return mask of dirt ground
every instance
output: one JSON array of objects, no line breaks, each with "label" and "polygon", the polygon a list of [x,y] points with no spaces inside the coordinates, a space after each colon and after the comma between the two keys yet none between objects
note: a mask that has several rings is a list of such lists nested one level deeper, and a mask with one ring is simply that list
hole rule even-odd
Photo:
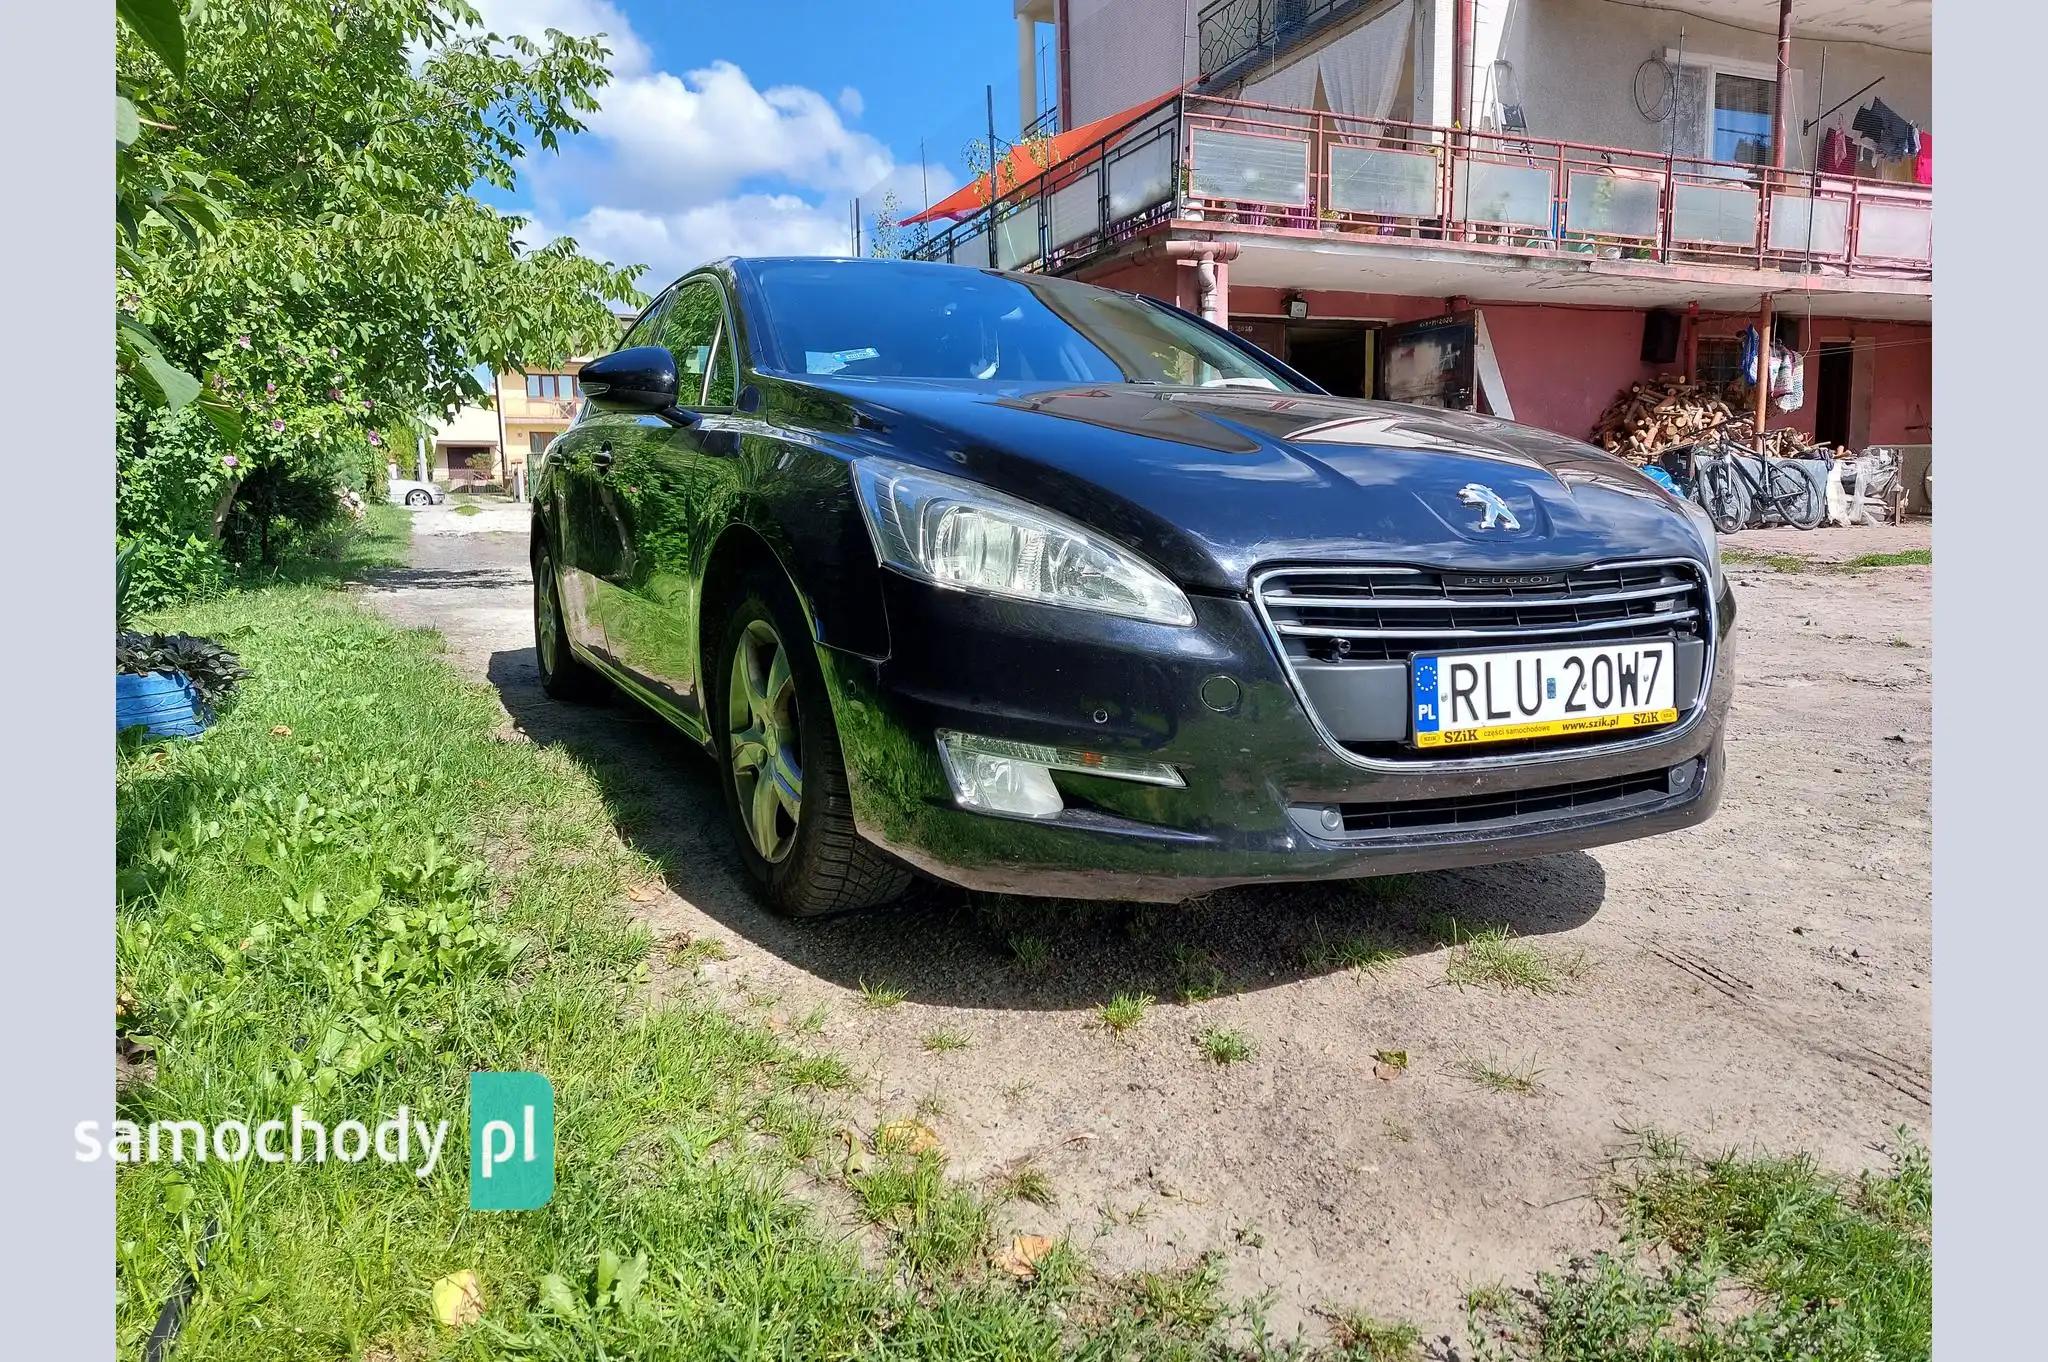
[{"label": "dirt ground", "polygon": [[[633,905],[658,936],[718,937],[732,954],[703,963],[700,985],[784,1028],[822,1008],[823,1030],[799,1043],[836,1051],[864,1077],[852,1114],[864,1126],[923,1107],[959,1175],[990,1180],[1028,1160],[1050,1178],[1056,1204],[1005,1206],[998,1231],[1068,1233],[1105,1268],[1160,1268],[1218,1252],[1239,1299],[1269,1294],[1272,1327],[1321,1334],[1329,1311],[1357,1309],[1462,1339],[1460,1299],[1470,1285],[1528,1277],[1615,1239],[1589,1189],[1633,1129],[1677,1133],[1703,1146],[1809,1151],[1843,1171],[1868,1167],[1895,1125],[1930,1133],[1931,568],[1789,571],[1735,564],[1741,682],[1729,732],[1729,790],[1719,815],[1701,828],[1610,848],[1372,887],[1239,889],[1179,909],[994,898],[929,887],[901,909],[806,925],[772,918],[751,899],[728,841],[709,759],[628,703],[568,709],[539,693],[530,636],[525,537],[517,533],[430,534],[439,507],[417,516],[413,568],[374,583],[367,598],[395,621],[443,631],[456,667],[495,686],[518,732],[574,753],[607,787],[626,837],[664,867]],[[1448,983],[1449,952],[1428,926],[1445,914],[1468,926],[1500,923],[1583,974],[1550,996]],[[1745,532],[1730,548],[1827,560],[1928,545],[1925,525],[1888,529]],[[1256,1049],[1251,1060],[1219,1068],[1192,1041],[1207,1026],[1240,1030]],[[1095,1010],[1120,990],[1159,998],[1135,1029],[1113,1036]],[[1358,937],[1395,955],[1378,970],[1347,968],[1332,947]],[[1496,1091],[1466,1076],[1470,1061],[1534,1078],[1531,1092]],[[903,990],[899,1006],[866,1007],[861,986]],[[967,1048],[932,1052],[924,1039],[950,1028]],[[1209,1001],[1176,1001],[1188,982],[1216,989]],[[1375,1064],[1378,1051],[1406,1051],[1405,1072]],[[670,971],[657,990],[701,986]]]}]

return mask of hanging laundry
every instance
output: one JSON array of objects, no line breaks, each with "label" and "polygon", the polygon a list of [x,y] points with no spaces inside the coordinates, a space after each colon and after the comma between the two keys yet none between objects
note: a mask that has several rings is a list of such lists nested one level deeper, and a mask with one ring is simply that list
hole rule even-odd
[{"label": "hanging laundry", "polygon": [[1871,104],[1860,109],[1851,122],[1852,129],[1872,142],[1881,156],[1897,158],[1907,155],[1912,147],[1913,124],[1893,111],[1880,99],[1873,99]]},{"label": "hanging laundry", "polygon": [[1771,394],[1773,405],[1781,412],[1798,411],[1804,404],[1804,357],[1802,353],[1774,343],[1771,349]]},{"label": "hanging laundry", "polygon": [[1829,128],[1823,138],[1817,164],[1818,170],[1824,174],[1855,176],[1857,169],[1857,153],[1849,138],[1840,128]]},{"label": "hanging laundry", "polygon": [[1759,381],[1759,345],[1758,332],[1754,326],[1745,327],[1742,337],[1741,370],[1744,382],[1753,386]]},{"label": "hanging laundry", "polygon": [[1914,181],[1919,184],[1931,186],[1933,153],[1931,132],[1923,130],[1919,132],[1919,148],[1915,161]]}]

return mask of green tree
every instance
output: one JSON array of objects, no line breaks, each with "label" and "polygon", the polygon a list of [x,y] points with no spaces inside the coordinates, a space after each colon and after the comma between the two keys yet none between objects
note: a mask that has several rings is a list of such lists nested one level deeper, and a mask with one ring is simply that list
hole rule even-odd
[{"label": "green tree", "polygon": [[[472,371],[552,365],[568,355],[609,347],[617,334],[609,305],[637,303],[636,268],[618,269],[584,257],[567,238],[528,250],[528,225],[479,201],[474,186],[512,187],[529,146],[551,150],[580,129],[608,75],[603,40],[549,32],[544,41],[490,34],[463,0],[252,0],[187,9],[175,52],[133,22],[119,31],[116,76],[140,131],[118,151],[122,177],[172,210],[136,214],[117,259],[117,307],[126,327],[145,332],[163,366],[205,377],[204,401],[240,423],[209,431],[164,408],[145,367],[127,366],[120,386],[124,534],[219,534],[232,496],[262,496],[308,512],[302,486],[356,484],[361,468],[381,469],[394,427],[486,394]],[[175,495],[131,494],[127,482],[175,480]],[[176,11],[168,0],[127,0],[129,7]],[[268,514],[258,507],[262,553],[271,551]],[[194,215],[183,189],[207,199]]]}]

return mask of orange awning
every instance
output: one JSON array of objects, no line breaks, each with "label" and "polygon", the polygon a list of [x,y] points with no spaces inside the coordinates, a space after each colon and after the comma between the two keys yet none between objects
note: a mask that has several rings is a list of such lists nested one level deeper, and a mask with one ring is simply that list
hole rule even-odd
[{"label": "orange awning", "polygon": [[[1020,143],[1007,154],[997,174],[997,198],[1003,197],[1061,167],[1064,163],[1094,148],[1120,129],[1181,94],[1178,87],[1132,107],[1057,135],[1034,147]],[[900,219],[905,226],[944,218],[961,219],[989,205],[989,175],[984,173],[924,211]]]}]

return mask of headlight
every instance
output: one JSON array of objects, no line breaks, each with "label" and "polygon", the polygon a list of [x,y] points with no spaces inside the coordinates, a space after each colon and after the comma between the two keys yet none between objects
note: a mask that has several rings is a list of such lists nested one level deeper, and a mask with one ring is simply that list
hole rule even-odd
[{"label": "headlight", "polygon": [[1175,625],[1192,624],[1195,616],[1184,594],[1156,569],[1069,520],[988,488],[885,459],[867,458],[853,463],[854,479],[879,556],[891,566],[940,586]]}]

